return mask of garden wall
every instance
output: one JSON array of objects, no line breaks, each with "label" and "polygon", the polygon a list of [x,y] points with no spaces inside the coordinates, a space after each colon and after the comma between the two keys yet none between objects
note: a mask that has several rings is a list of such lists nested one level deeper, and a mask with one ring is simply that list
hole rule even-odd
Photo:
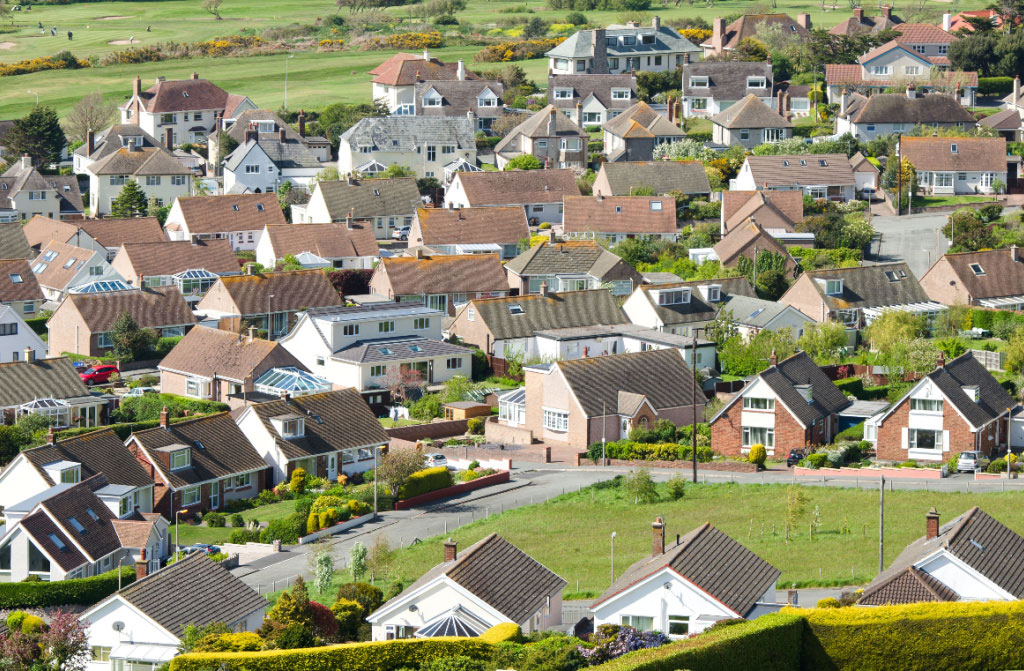
[{"label": "garden wall", "polygon": [[529,446],[513,446],[507,450],[503,445],[489,448],[469,446],[457,446],[447,447],[436,445],[430,449],[434,452],[438,452],[445,455],[449,459],[463,459],[483,461],[490,459],[502,459],[506,458],[517,461],[524,461],[538,463],[551,463],[551,448],[544,445],[536,444]]},{"label": "garden wall", "polygon": [[815,469],[797,466],[793,470],[793,476],[811,476],[819,478],[826,476],[877,478],[880,474],[890,479],[942,479],[943,475],[943,470],[936,468],[855,468],[843,467],[838,469],[832,468],[825,468]]},{"label": "garden wall", "polygon": [[480,478],[406,499],[395,501],[395,510],[405,510],[453,496],[497,484],[509,482],[510,474],[507,470],[489,476],[485,476]]},{"label": "garden wall", "polygon": [[[606,459],[607,465],[616,466],[624,466],[638,468],[663,468],[692,469],[692,460],[632,460]],[[698,462],[698,470],[707,470],[753,473],[758,471],[757,465],[748,462],[727,460],[706,462]],[[576,466],[593,465],[594,461],[590,459],[587,452],[581,452],[576,455]]]},{"label": "garden wall", "polygon": [[468,469],[469,465],[475,461],[478,463],[481,468],[507,471],[511,471],[511,459],[498,459],[500,458],[482,459],[448,458],[448,464],[460,470],[464,470]]},{"label": "garden wall", "polygon": [[329,527],[299,538],[299,544],[302,545],[317,541],[323,538],[335,535],[359,526],[371,520],[373,516],[372,513],[367,513]]},{"label": "garden wall", "polygon": [[466,433],[468,420],[451,420],[447,421],[439,421],[416,425],[386,429],[385,431],[390,437],[414,443],[425,438],[436,439],[462,435]]},{"label": "garden wall", "polygon": [[528,445],[532,444],[534,440],[533,432],[525,427],[514,427],[502,424],[499,422],[497,417],[492,416],[488,418],[485,424],[485,437],[488,442],[503,444]]}]

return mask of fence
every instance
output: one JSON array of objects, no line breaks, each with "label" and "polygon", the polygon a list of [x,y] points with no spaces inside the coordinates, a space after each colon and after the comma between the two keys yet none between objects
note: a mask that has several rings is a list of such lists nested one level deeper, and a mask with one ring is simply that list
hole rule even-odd
[{"label": "fence", "polygon": [[972,349],[970,352],[973,358],[984,366],[986,370],[995,371],[1004,371],[1003,364],[1006,353]]}]

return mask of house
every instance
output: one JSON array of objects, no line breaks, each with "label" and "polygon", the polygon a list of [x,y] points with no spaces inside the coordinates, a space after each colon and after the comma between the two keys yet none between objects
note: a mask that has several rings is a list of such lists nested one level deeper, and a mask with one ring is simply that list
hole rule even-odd
[{"label": "house", "polygon": [[369,283],[371,293],[399,302],[407,300],[422,300],[431,308],[453,316],[457,308],[473,298],[498,297],[507,295],[509,286],[498,254],[473,254],[468,255],[456,255],[383,258],[375,268]]},{"label": "house", "polygon": [[613,244],[632,238],[641,237],[673,241],[677,238],[676,204],[673,198],[657,196],[604,196],[599,194],[595,196],[573,196],[564,198],[563,234],[569,238],[596,239]]},{"label": "house", "polygon": [[702,163],[695,161],[652,161],[634,162],[618,161],[616,162],[603,162],[593,185],[593,193],[608,196],[629,196],[636,188],[650,188],[655,195],[664,196],[677,192],[696,198],[706,198],[711,192],[711,187]]},{"label": "house", "polygon": [[1004,137],[980,138],[901,137],[899,143],[900,154],[916,168],[919,188],[925,192],[933,194],[969,194],[980,193],[991,194],[1006,190],[1009,161],[1006,150],[1006,141]]},{"label": "house", "polygon": [[888,306],[914,306],[921,303],[923,307],[932,305],[923,289],[905,263],[897,262],[869,266],[805,271],[777,302],[786,305],[791,305],[816,321],[836,321],[846,324],[848,329],[862,328],[865,324],[864,309]]},{"label": "house", "polygon": [[423,204],[414,178],[403,178],[360,180],[351,176],[345,180],[318,182],[307,204],[303,206],[295,205],[291,207],[293,223],[316,223],[367,222],[371,224],[376,238],[390,240],[394,229],[411,225],[414,212]]},{"label": "house", "polygon": [[803,190],[745,190],[731,189],[722,192],[721,219],[721,232],[723,236],[752,218],[763,228],[777,238],[793,232],[796,225],[803,220]]},{"label": "house", "polygon": [[471,377],[471,350],[442,341],[442,322],[446,313],[419,302],[394,302],[352,307],[329,308],[304,312],[290,333],[281,339],[281,345],[300,361],[308,370],[340,387],[352,387],[364,393],[368,403],[380,405],[386,397],[380,392],[418,383],[439,384],[456,376]]},{"label": "house", "polygon": [[697,394],[694,374],[677,348],[664,348],[645,351],[594,357],[524,366],[525,378],[525,393],[512,414],[523,418],[522,430],[530,433],[533,439],[549,444],[560,444],[583,450],[595,441],[625,439],[633,428],[649,428],[659,419],[666,419],[677,425],[689,424],[694,416],[703,417],[705,398],[702,392]]},{"label": "house", "polygon": [[636,79],[634,74],[628,71],[621,74],[558,74],[552,73],[548,74],[547,103],[554,106],[580,127],[597,124],[602,124],[616,117],[636,102]]},{"label": "house", "polygon": [[781,94],[783,101],[783,108],[787,117],[791,119],[798,117],[808,117],[815,111],[812,105],[811,85],[805,84],[795,84],[789,81],[776,81],[773,88],[773,95],[778,106],[778,100]]},{"label": "house", "polygon": [[963,451],[979,451],[991,455],[1005,449],[1009,441],[1008,420],[1018,403],[969,351],[947,363],[941,355],[936,369],[921,379],[896,403],[883,412],[865,421],[865,438],[876,443],[877,459],[888,461],[925,461],[945,463]]},{"label": "house", "polygon": [[808,326],[816,322],[795,308],[772,301],[741,295],[732,295],[721,309],[722,313],[728,310],[738,333],[747,341],[761,331],[766,330],[778,332],[788,328],[794,340],[800,338]]},{"label": "house", "polygon": [[918,125],[932,126],[938,128],[961,128],[969,130],[975,127],[974,117],[951,95],[938,92],[918,97],[914,85],[908,85],[905,95],[897,93],[892,94],[880,93],[867,97],[860,94],[840,94],[840,111],[836,117],[836,133],[841,134],[850,133],[859,140],[868,141],[876,137],[908,131]]},{"label": "house", "polygon": [[410,246],[424,245],[442,254],[483,254],[497,253],[502,260],[511,259],[519,253],[520,242],[529,239],[530,233],[524,208],[515,206],[501,207],[439,208],[418,208],[408,236]]},{"label": "house", "polygon": [[213,285],[219,277],[236,275],[240,273],[239,263],[231,249],[231,243],[227,240],[211,240],[207,241],[167,241],[152,243],[124,243],[111,263],[111,267],[123,277],[128,284],[137,287],[155,288],[175,285],[189,303],[197,302]]},{"label": "house", "polygon": [[548,72],[559,75],[574,74],[615,74],[648,71],[654,72],[671,71],[683,63],[684,57],[699,58],[700,50],[673,28],[662,25],[660,16],[654,16],[650,26],[641,26],[635,21],[627,21],[625,25],[611,25],[604,29],[582,30],[575,33],[545,54],[549,61]]},{"label": "house", "polygon": [[120,194],[123,187],[128,181],[136,182],[148,200],[153,199],[158,207],[173,202],[177,197],[190,195],[192,184],[191,171],[180,163],[170,150],[160,145],[153,146],[136,144],[136,136],[127,138],[127,146],[118,148],[104,157],[92,162],[83,169],[89,178],[90,204],[90,217],[101,217],[111,214],[112,204]]},{"label": "house", "polygon": [[304,268],[371,269],[381,253],[370,222],[355,223],[350,221],[344,224],[290,224],[268,225],[261,234],[256,249],[256,260],[266,268],[272,268],[287,256],[293,256]]},{"label": "house", "polygon": [[921,286],[930,299],[947,305],[968,305],[1010,310],[1024,310],[1024,254],[1014,246],[1007,249],[960,253],[946,253],[921,278]]},{"label": "house", "polygon": [[717,144],[730,146],[739,144],[749,149],[761,144],[776,142],[793,137],[793,124],[778,112],[762,102],[756,95],[749,94],[738,102],[712,117],[713,129],[713,141]]},{"label": "house", "polygon": [[1014,106],[986,117],[979,122],[980,126],[995,129],[998,135],[1004,138],[1009,142],[1017,142],[1024,138],[1024,122],[1022,118],[1020,110]]},{"label": "house", "polygon": [[849,158],[844,154],[798,154],[792,155],[748,156],[735,179],[731,180],[730,187],[739,190],[795,190],[815,199],[845,202],[856,198],[856,181]]},{"label": "house", "polygon": [[770,253],[777,255],[784,260],[784,273],[792,277],[798,272],[798,263],[790,254],[785,246],[753,220],[735,227],[716,244],[713,249],[714,255],[720,262],[723,267],[738,267],[741,257],[748,262],[754,262],[759,254]]},{"label": "house", "polygon": [[29,265],[28,261],[18,258],[12,259],[0,259],[0,305],[8,306],[14,309],[19,315],[30,319],[36,316],[45,298],[36,278]]},{"label": "house", "polygon": [[399,52],[368,72],[372,75],[372,99],[383,101],[391,114],[399,116],[411,116],[417,114],[416,105],[416,85],[420,82],[443,82],[473,80],[480,80],[478,76],[466,69],[463,60],[456,63],[446,63],[431,57],[425,49],[422,55]]},{"label": "house", "polygon": [[872,196],[873,192],[877,192],[880,187],[879,181],[880,171],[871,161],[859,151],[849,158],[854,174],[856,185],[856,192],[865,195],[866,199],[870,200]]},{"label": "house", "polygon": [[176,241],[186,241],[229,239],[233,251],[255,251],[262,231],[268,226],[287,223],[275,193],[247,193],[213,196],[189,197],[176,199],[167,216],[164,226],[168,239]]},{"label": "house", "polygon": [[38,216],[29,220],[24,226],[24,234],[31,248],[40,251],[52,240],[88,250],[93,250],[105,254],[106,261],[112,261],[118,250],[125,242],[161,242],[167,239],[156,216],[124,219],[105,218],[101,219],[79,219],[71,221],[60,221]]},{"label": "house", "polygon": [[562,221],[563,208],[562,204],[564,196],[581,196],[574,172],[570,169],[527,170],[507,172],[459,172],[445,191],[444,207],[467,207],[519,206],[525,208],[530,224],[535,225],[543,222],[558,223]]},{"label": "house", "polygon": [[881,5],[879,9],[881,13],[877,16],[865,16],[863,7],[853,7],[852,16],[844,20],[829,30],[830,35],[854,37],[866,35],[874,35],[885,30],[899,30],[898,26],[904,23],[903,19],[891,12],[893,8],[889,5]]},{"label": "house", "polygon": [[232,194],[251,193],[275,193],[283,184],[288,183],[298,186],[307,186],[315,181],[317,176],[327,165],[321,162],[317,154],[307,147],[304,138],[295,136],[282,127],[271,133],[260,133],[258,126],[247,131],[243,142],[225,157],[222,164],[224,192]]},{"label": "house", "polygon": [[166,664],[177,655],[187,626],[202,628],[213,623],[223,623],[230,632],[257,631],[261,625],[268,604],[265,598],[219,564],[198,551],[160,570],[151,570],[145,563],[136,564],[137,580],[83,612],[78,618],[86,629],[93,660],[85,665],[88,671],[103,671],[114,666],[153,668]]},{"label": "house", "polygon": [[[117,123],[101,131],[87,133],[85,141],[73,153],[73,172],[77,175],[89,175],[87,168],[99,161],[106,159],[120,150],[128,147],[130,140],[137,147],[153,149],[167,146],[134,123]],[[166,140],[166,133],[161,139]]]},{"label": "house", "polygon": [[663,115],[653,109],[646,103],[641,101],[630,107],[603,125],[604,153],[609,161],[652,161],[655,146],[680,140],[686,137],[686,133]]},{"label": "house", "polygon": [[48,345],[26,324],[19,311],[7,304],[0,304],[0,362],[19,361],[27,350],[32,352],[34,356],[44,357],[48,350]]},{"label": "house", "polygon": [[0,541],[0,566],[6,582],[20,582],[31,576],[50,582],[95,576],[117,568],[122,561],[151,555],[156,567],[167,554],[167,522],[158,515],[138,514],[122,519],[109,509],[97,494],[110,486],[103,474],[90,477],[76,484],[61,483],[30,499],[12,504],[4,510],[8,530]]},{"label": "house", "polygon": [[198,303],[195,309],[204,315],[204,321],[218,320],[221,328],[238,333],[247,325],[252,325],[268,333],[268,338],[273,340],[285,334],[295,321],[297,313],[308,308],[339,306],[343,304],[332,283],[321,270],[314,269],[221,277]]},{"label": "house", "polygon": [[391,440],[360,394],[355,389],[339,389],[334,391],[283,399],[248,406],[237,418],[238,427],[269,466],[271,484],[289,480],[295,468],[303,468],[309,476],[321,477],[333,483],[341,473],[349,475],[364,472],[375,467],[379,450]]},{"label": "house", "polygon": [[284,129],[287,139],[300,141],[319,161],[326,162],[330,161],[330,142],[324,136],[311,136],[306,134],[306,116],[303,110],[299,110],[297,121],[298,132],[273,111],[266,109],[248,109],[229,119],[222,119],[220,128],[212,132],[208,140],[209,165],[216,167],[221,165],[225,152],[229,152],[246,141],[246,132],[253,130],[268,136]]},{"label": "house", "polygon": [[417,177],[443,177],[445,166],[460,159],[476,164],[475,123],[464,115],[456,117],[366,117],[359,121],[340,136],[338,151],[338,172],[342,175],[353,173],[373,175],[383,171],[390,165],[404,166],[414,171]]},{"label": "house", "polygon": [[831,443],[839,430],[839,412],[852,404],[805,352],[799,352],[780,362],[773,351],[766,368],[744,386],[710,421],[712,449],[721,454],[736,456],[748,453],[752,445],[762,444],[769,455],[787,455],[791,450]]},{"label": "house", "polygon": [[746,277],[730,278],[638,286],[622,306],[632,323],[678,335],[694,335],[715,319],[722,305],[730,296],[739,295],[755,297],[755,293]]},{"label": "house", "polygon": [[228,93],[208,80],[199,78],[197,73],[193,72],[188,80],[168,80],[164,77],[158,77],[152,87],[143,92],[141,77],[134,78],[131,98],[120,106],[121,124],[134,124],[151,136],[168,136],[173,146],[188,143],[204,143],[209,134],[217,128],[216,118],[233,118],[242,112],[257,107],[247,97]]},{"label": "house", "polygon": [[675,543],[666,544],[664,519],[659,516],[652,525],[653,536],[651,553],[630,566],[590,607],[595,627],[603,625],[629,625],[642,632],[659,631],[674,639],[683,639],[703,631],[718,621],[737,618],[753,619],[765,613],[777,611],[775,584],[781,574],[779,570],[726,534],[707,522],[676,539]]},{"label": "house", "polygon": [[[560,625],[562,617],[562,592],[567,582],[499,535],[491,533],[459,554],[456,542],[450,539],[444,543],[444,561],[429,570],[411,585],[368,616],[374,641],[410,638],[430,638],[444,636],[479,636],[491,627],[503,623],[517,624],[524,633],[541,632]],[[503,575],[501,580],[492,579],[497,574]]]},{"label": "house", "polygon": [[197,327],[189,331],[158,365],[161,392],[222,402],[234,406],[240,404],[233,397],[253,392],[256,380],[269,370],[279,367],[302,367],[298,360],[278,343],[253,337],[205,327]]},{"label": "house", "polygon": [[185,515],[202,511],[220,510],[231,500],[252,498],[269,486],[267,479],[267,465],[226,411],[170,424],[166,408],[161,412],[159,426],[133,432],[125,444],[154,482],[153,509],[169,519],[176,519],[177,514]]},{"label": "house", "polygon": [[893,29],[900,35],[895,39],[900,45],[911,50],[916,54],[924,56],[941,70],[949,70],[950,66],[948,55],[949,45],[958,39],[945,28],[927,23],[903,23]]},{"label": "house", "polygon": [[757,37],[764,29],[777,29],[784,35],[803,40],[811,37],[811,14],[804,13],[798,14],[796,20],[785,14],[745,14],[726,26],[724,17],[716,17],[712,23],[712,37],[700,45],[704,52],[705,57],[735,50],[744,39]]},{"label": "house", "polygon": [[749,95],[754,95],[769,107],[773,102],[773,69],[771,63],[735,61],[710,61],[686,63],[682,69],[682,117],[712,117],[742,100]]},{"label": "house", "polygon": [[532,247],[504,265],[505,272],[511,289],[521,295],[538,294],[544,285],[552,293],[597,289],[609,284],[612,295],[622,296],[627,295],[641,283],[640,275],[627,263],[595,241],[578,240],[564,243],[543,242]]},{"label": "house", "polygon": [[[98,475],[105,477],[109,485],[94,492],[117,518],[129,518],[137,513],[150,514],[153,510],[153,481],[124,445],[124,441],[111,429],[103,429],[60,440],[54,438],[45,445],[21,451],[0,474],[0,504],[5,510],[18,503],[36,497],[60,485],[73,485]],[[69,419],[58,424],[73,424]]]},{"label": "house", "polygon": [[[1003,24],[1003,17],[996,11],[992,9],[983,9],[981,10],[973,10],[963,11],[951,16],[947,11],[943,16],[943,29],[949,33],[954,34],[960,31],[974,32],[975,28],[968,19],[986,19],[990,21],[995,28],[1001,28]],[[948,27],[946,24],[948,16]]]},{"label": "house", "polygon": [[474,131],[490,131],[493,121],[504,114],[504,85],[498,80],[467,79],[464,66],[460,60],[461,74],[463,78],[454,80],[423,81],[415,83],[415,115],[427,117],[468,117],[474,124]]},{"label": "house", "polygon": [[91,282],[114,281],[124,281],[124,277],[113,268],[106,258],[106,251],[98,252],[51,240],[32,263],[31,269],[47,301],[60,302],[72,289]]},{"label": "house", "polygon": [[114,343],[111,334],[115,323],[126,311],[140,328],[154,330],[159,337],[179,337],[184,335],[196,324],[196,319],[180,292],[174,287],[156,288],[132,289],[83,294],[71,293],[61,303],[47,322],[49,346],[54,353],[71,353],[91,357],[108,355]]},{"label": "house", "polygon": [[43,175],[34,168],[30,157],[24,156],[10,166],[0,177],[0,222],[24,221],[37,215],[60,219],[81,217],[84,213],[83,202],[77,179],[71,175]]},{"label": "house", "polygon": [[586,131],[564,114],[560,114],[554,105],[550,104],[538,111],[506,134],[494,148],[497,168],[502,171],[513,158],[524,155],[531,155],[538,159],[544,167],[557,168],[581,168],[586,166],[589,137]]},{"label": "house", "polygon": [[55,428],[97,426],[107,423],[112,397],[91,394],[68,357],[60,357],[45,359],[37,358],[33,352],[26,351],[23,360],[0,364],[0,416],[3,424],[14,424],[20,416],[33,413],[49,415],[55,423]]},{"label": "house", "polygon": [[906,547],[886,570],[878,574],[861,595],[857,605],[868,606],[926,602],[971,601],[1016,601],[1024,597],[1024,587],[1015,573],[1004,569],[1007,564],[1012,564],[1024,549],[1024,539],[975,505],[969,510],[940,527],[940,515],[933,506],[926,514],[926,533]]}]

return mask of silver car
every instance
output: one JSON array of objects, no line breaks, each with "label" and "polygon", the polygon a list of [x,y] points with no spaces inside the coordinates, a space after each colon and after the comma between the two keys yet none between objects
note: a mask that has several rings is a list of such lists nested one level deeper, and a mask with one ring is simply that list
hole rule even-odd
[{"label": "silver car", "polygon": [[973,472],[983,470],[989,465],[990,461],[981,451],[965,451],[960,454],[957,464],[957,472]]},{"label": "silver car", "polygon": [[429,453],[425,455],[424,454],[426,465],[430,467],[439,467],[443,466],[447,467],[447,461],[446,456],[440,453]]}]

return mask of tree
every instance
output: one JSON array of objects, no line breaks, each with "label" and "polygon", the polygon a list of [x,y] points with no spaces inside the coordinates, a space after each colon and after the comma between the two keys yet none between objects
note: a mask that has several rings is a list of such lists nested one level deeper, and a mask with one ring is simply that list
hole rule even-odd
[{"label": "tree", "polygon": [[738,335],[729,339],[720,348],[719,353],[725,373],[742,376],[753,375],[767,368],[773,350],[779,362],[795,352],[795,344],[789,327],[777,331],[763,330],[746,342]]},{"label": "tree", "polygon": [[444,386],[444,391],[442,395],[442,402],[447,403],[465,400],[469,394],[473,389],[473,384],[469,379],[464,376],[457,375],[448,380]]},{"label": "tree", "polygon": [[74,614],[59,609],[51,617],[49,623],[31,631],[17,630],[0,634],[0,668],[11,671],[37,671],[42,670],[65,671],[83,671],[89,664],[89,650],[88,637],[85,628]]},{"label": "tree", "polygon": [[331,607],[331,611],[334,615],[338,623],[338,636],[341,642],[356,640],[359,627],[362,622],[363,614],[363,608],[358,602],[350,599],[339,598]]},{"label": "tree", "polygon": [[292,588],[283,592],[280,596],[272,609],[267,613],[266,620],[286,626],[293,624],[299,624],[307,628],[311,628],[313,623],[313,615],[305,582],[301,576],[296,576],[294,584]]},{"label": "tree", "polygon": [[375,474],[375,479],[384,483],[392,494],[396,496],[409,477],[414,473],[424,469],[424,458],[420,451],[412,449],[391,449],[384,455]]},{"label": "tree", "polygon": [[222,19],[222,18],[219,12],[219,8],[222,4],[222,0],[202,0],[202,6],[203,10],[213,15],[217,21]]},{"label": "tree", "polygon": [[528,21],[523,27],[523,37],[529,39],[542,37],[546,35],[548,31],[548,23],[541,18],[535,16]]},{"label": "tree", "polygon": [[156,197],[149,198],[147,205],[148,215],[156,217],[162,227],[165,223],[171,209],[171,205],[159,205]]},{"label": "tree", "polygon": [[[916,169],[906,157],[898,162],[895,156],[890,156],[882,176],[882,185],[889,193],[891,199],[896,200],[898,190],[899,209],[904,210],[908,208],[912,195],[916,192],[918,187]],[[902,173],[902,179],[900,179],[900,173]],[[897,166],[901,166],[898,171]]]},{"label": "tree", "polygon": [[737,335],[737,324],[731,310],[727,308],[724,308],[719,311],[714,320],[707,325],[705,332],[705,337],[721,346],[729,339]]},{"label": "tree", "polygon": [[367,566],[374,578],[385,577],[390,573],[394,560],[394,552],[389,543],[384,533],[378,532],[375,537],[369,551],[367,562]]},{"label": "tree", "polygon": [[799,486],[795,485],[791,485],[787,490],[786,527],[786,542],[788,543],[790,536],[791,529],[797,524],[804,513],[807,501],[807,497]]},{"label": "tree", "polygon": [[412,177],[416,177],[415,171],[408,167],[398,164],[392,164],[385,169],[379,176],[387,179],[391,178]]},{"label": "tree", "polygon": [[29,114],[15,121],[14,125],[5,137],[5,143],[10,154],[15,156],[28,155],[35,167],[43,167],[59,162],[61,154],[67,142],[64,132],[59,123],[57,113],[51,108],[44,106],[36,106]]},{"label": "tree", "polygon": [[112,354],[121,361],[134,361],[153,349],[156,343],[157,337],[154,331],[147,329],[140,329],[131,314],[126,309],[118,318],[113,325],[110,335],[113,345]]},{"label": "tree", "polygon": [[884,312],[869,325],[864,334],[865,338],[873,350],[880,351],[890,350],[924,335],[926,324],[923,318],[910,312],[897,310],[890,310]]},{"label": "tree", "polygon": [[78,101],[67,114],[64,120],[64,128],[68,140],[72,142],[86,142],[88,130],[99,131],[105,129],[116,121],[118,115],[117,104],[113,101],[105,101],[102,92],[94,91]]},{"label": "tree", "polygon": [[491,125],[491,130],[496,134],[503,137],[511,131],[529,118],[529,115],[524,113],[515,113],[502,115],[496,118]]},{"label": "tree", "polygon": [[962,208],[951,213],[941,232],[948,239],[952,239],[951,252],[970,252],[997,246],[991,225],[984,222],[976,210],[969,208]]},{"label": "tree", "polygon": [[384,378],[381,383],[384,388],[389,390],[393,398],[398,399],[404,402],[408,399],[408,394],[409,390],[419,388],[423,386],[422,374],[420,370],[405,366],[397,365],[387,366]]},{"label": "tree", "polygon": [[758,274],[755,289],[759,297],[766,300],[776,301],[786,292],[789,287],[789,282],[784,272],[776,268],[770,268]]},{"label": "tree", "polygon": [[799,338],[797,345],[820,366],[830,364],[838,363],[847,343],[846,327],[838,322],[822,322],[805,326],[804,335]]},{"label": "tree", "polygon": [[119,194],[111,203],[110,213],[112,217],[121,218],[129,218],[147,216],[149,211],[148,204],[148,199],[145,193],[134,179],[127,179]]},{"label": "tree", "polygon": [[767,61],[768,55],[768,50],[764,43],[755,38],[748,37],[742,39],[737,46],[735,52],[735,58],[740,61],[759,62]]},{"label": "tree", "polygon": [[540,169],[544,166],[538,158],[530,154],[523,154],[513,158],[507,162],[504,168],[505,171],[522,170],[535,170]]},{"label": "tree", "polygon": [[354,581],[359,582],[363,579],[367,571],[367,547],[357,540],[349,551],[349,567]]},{"label": "tree", "polygon": [[633,499],[635,504],[640,504],[653,503],[659,499],[655,486],[648,469],[644,468],[640,468],[631,471],[626,475],[622,486],[628,497]]},{"label": "tree", "polygon": [[1024,326],[1017,329],[1009,339],[1005,349],[1006,356],[1004,365],[1008,371],[1016,373],[1024,372]]},{"label": "tree", "polygon": [[314,570],[314,583],[317,590],[322,594],[326,593],[329,588],[334,575],[334,565],[333,558],[328,548],[323,548],[316,551],[313,558]]}]

